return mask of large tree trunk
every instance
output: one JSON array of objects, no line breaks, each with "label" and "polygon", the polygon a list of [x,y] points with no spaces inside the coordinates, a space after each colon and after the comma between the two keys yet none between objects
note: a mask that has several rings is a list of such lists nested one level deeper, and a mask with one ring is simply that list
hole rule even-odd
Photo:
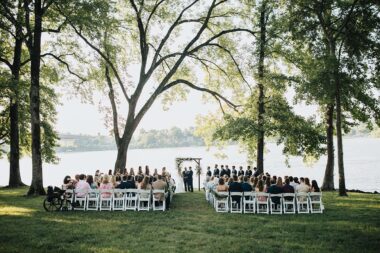
[{"label": "large tree trunk", "polygon": [[336,46],[334,41],[330,40],[330,47],[332,59],[334,61],[333,76],[335,88],[336,115],[336,122],[337,144],[338,167],[339,177],[339,196],[347,196],[347,193],[345,185],[344,165],[343,156],[342,130],[342,126],[341,117],[342,114],[341,109],[341,87],[339,73],[339,63],[337,58],[335,54]]},{"label": "large tree trunk", "polygon": [[[9,115],[10,119],[10,166],[9,187],[14,187],[25,186],[25,184],[21,181],[19,161],[20,157],[19,138],[19,89],[19,84],[20,70],[22,47],[22,29],[19,24],[16,24],[16,35],[14,51],[14,55],[12,67],[12,74],[13,82],[12,86],[13,92],[13,96],[10,102],[10,111]],[[18,22],[21,14],[21,7],[19,4],[18,17]]]},{"label": "large tree trunk", "polygon": [[343,145],[342,136],[341,115],[341,100],[340,95],[341,97],[340,84],[339,77],[336,77],[336,115],[336,120],[337,140],[338,160],[339,182],[339,195],[342,196],[347,196],[347,193],[345,183],[344,166]]},{"label": "large tree trunk", "polygon": [[115,168],[114,166],[115,171],[118,169],[122,170],[126,168],[127,156],[128,149],[130,142],[130,140],[123,140],[125,141],[121,141],[119,148],[118,146],[117,154],[117,158],[115,164]]},{"label": "large tree trunk", "polygon": [[264,172],[264,138],[265,134],[264,125],[265,101],[264,100],[265,96],[263,83],[264,73],[265,46],[266,42],[266,5],[264,0],[261,7],[260,22],[260,41],[259,58],[258,71],[259,81],[258,85],[259,89],[258,108],[258,128],[257,151],[257,168],[260,174]]},{"label": "large tree trunk", "polygon": [[33,38],[33,44],[30,49],[31,65],[31,76],[30,99],[31,126],[32,140],[32,181],[27,195],[44,195],[45,191],[43,187],[42,162],[41,147],[40,111],[40,71],[41,49],[42,18],[42,14],[43,14],[41,2],[40,0],[35,0],[34,10],[35,16]]},{"label": "large tree trunk", "polygon": [[327,161],[324,178],[323,183],[321,188],[326,191],[330,191],[334,190],[334,147],[333,138],[334,124],[333,126],[334,105],[329,105],[327,109],[326,116],[326,122],[327,128],[326,126],[327,144]]}]

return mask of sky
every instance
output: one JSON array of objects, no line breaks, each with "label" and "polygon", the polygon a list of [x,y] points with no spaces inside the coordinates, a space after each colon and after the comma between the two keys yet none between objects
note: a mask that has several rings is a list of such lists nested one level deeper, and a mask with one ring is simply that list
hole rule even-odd
[{"label": "sky", "polygon": [[[166,110],[164,110],[161,101],[157,100],[146,114],[138,127],[137,131],[142,128],[146,130],[155,129],[167,129],[175,126],[183,129],[195,126],[195,119],[197,115],[205,115],[218,109],[215,103],[204,103],[200,92],[191,90],[186,101],[176,102]],[[59,133],[65,133],[97,135],[109,135],[109,130],[106,129],[104,122],[104,116],[102,112],[99,112],[97,105],[82,103],[80,99],[75,97],[68,98],[62,97],[61,104],[57,108],[57,122],[56,127]],[[306,116],[310,116],[317,113],[317,106],[307,106],[302,104],[295,106],[296,113]],[[292,100],[292,94],[287,94],[288,99]],[[106,99],[100,103],[109,104]]]},{"label": "sky", "polygon": [[[161,101],[157,100],[143,118],[137,131],[142,128],[146,130],[155,129],[167,129],[175,126],[184,129],[195,125],[195,119],[198,114],[204,115],[216,109],[215,104],[203,104],[200,92],[192,91],[189,95],[187,101],[179,102],[175,102],[166,112],[163,108]],[[64,133],[86,134],[95,135],[99,134],[104,135],[110,134],[105,127],[103,113],[98,111],[98,106],[94,105],[81,103],[80,98],[70,98],[69,100],[63,97],[61,100],[61,105],[58,106],[57,111],[58,113],[56,126],[59,133]],[[101,102],[108,103],[108,101],[103,101]]]}]

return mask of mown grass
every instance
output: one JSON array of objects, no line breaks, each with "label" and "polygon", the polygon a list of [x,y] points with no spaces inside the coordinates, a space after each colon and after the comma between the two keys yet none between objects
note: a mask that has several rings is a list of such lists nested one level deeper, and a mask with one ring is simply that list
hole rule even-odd
[{"label": "mown grass", "polygon": [[178,194],[174,197],[171,210],[167,212],[53,212],[49,213],[44,211],[42,205],[43,197],[31,198],[22,197],[28,189],[0,189],[0,252],[194,252],[359,252],[380,252],[380,195],[352,193],[346,198],[338,197],[336,193],[324,193],[324,201],[326,210],[325,214],[301,215],[284,215],[280,216],[270,215],[226,214],[217,213],[204,201],[204,194],[199,192]]}]

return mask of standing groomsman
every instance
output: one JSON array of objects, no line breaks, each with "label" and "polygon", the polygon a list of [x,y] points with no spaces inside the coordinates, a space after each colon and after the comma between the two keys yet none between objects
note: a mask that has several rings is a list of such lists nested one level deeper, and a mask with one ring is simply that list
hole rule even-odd
[{"label": "standing groomsman", "polygon": [[225,173],[226,175],[226,171],[223,164],[222,166],[221,164],[220,177],[224,177]]},{"label": "standing groomsman", "polygon": [[227,164],[226,167],[226,173],[228,177],[231,177],[231,171],[228,166]]},{"label": "standing groomsman", "polygon": [[210,168],[210,166],[208,166],[207,169],[206,175],[207,177],[211,177],[212,175]]},{"label": "standing groomsman", "polygon": [[244,176],[244,174],[243,167],[241,166],[239,167],[238,176],[242,176],[240,175]]},{"label": "standing groomsman", "polygon": [[187,167],[185,167],[183,173],[182,171],[182,175],[184,183],[184,187],[186,192],[188,191],[189,184],[188,183],[188,176],[189,174],[187,170]]},{"label": "standing groomsman", "polygon": [[219,165],[215,164],[214,173],[213,172],[214,176],[214,177],[218,177],[219,179],[219,171],[218,166]]},{"label": "standing groomsman", "polygon": [[250,166],[247,166],[247,169],[245,173],[245,176],[250,177],[252,176],[252,171]]},{"label": "standing groomsman", "polygon": [[192,167],[189,167],[188,176],[188,190],[192,192],[193,192],[193,174]]},{"label": "standing groomsman", "polygon": [[237,176],[237,171],[235,167],[235,165],[233,165],[232,168],[232,175],[235,176],[233,175]]}]

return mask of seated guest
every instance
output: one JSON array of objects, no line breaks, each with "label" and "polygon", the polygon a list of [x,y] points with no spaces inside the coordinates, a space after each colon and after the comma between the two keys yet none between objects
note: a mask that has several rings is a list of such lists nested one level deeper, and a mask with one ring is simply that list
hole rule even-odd
[{"label": "seated guest", "polygon": [[112,176],[113,175],[112,170],[111,168],[108,173],[109,176]]},{"label": "seated guest", "polygon": [[124,175],[122,176],[122,180],[119,185],[118,185],[114,188],[121,189],[128,189],[126,188],[127,184],[127,180],[128,176]]},{"label": "seated guest", "polygon": [[[275,178],[274,176],[271,183],[273,184],[268,188],[268,193],[273,194],[279,194],[283,192],[282,186],[283,188],[282,179],[281,177],[278,177],[276,182],[275,184],[274,178]],[[276,204],[280,204],[280,197],[271,197],[272,201]]]},{"label": "seated guest", "polygon": [[[155,190],[167,190],[167,183],[162,180],[162,177],[159,173],[156,181],[152,183],[152,188]],[[154,193],[156,199],[159,199],[159,201],[164,201],[165,197],[165,194],[163,193]]]},{"label": "seated guest", "polygon": [[248,176],[244,176],[243,179],[243,183],[241,185],[243,192],[248,192],[252,191],[253,188],[252,188],[251,184],[248,183]]},{"label": "seated guest", "polygon": [[[259,180],[255,189],[255,192],[265,192],[264,189],[264,182],[263,180]],[[259,196],[258,199],[260,201],[265,201],[268,199],[264,196]]]},{"label": "seated guest", "polygon": [[230,185],[233,181],[233,177],[229,177],[231,178],[225,178],[225,182],[226,181],[228,186],[230,186]]},{"label": "seated guest", "polygon": [[[233,178],[233,182],[229,185],[229,192],[242,192],[243,190],[242,185],[239,181],[238,183],[238,177],[236,176],[231,177]],[[239,196],[232,196],[232,201],[235,201],[240,204],[240,201],[241,197]]]},{"label": "seated guest", "polygon": [[296,190],[298,193],[302,193],[300,192],[306,193],[310,192],[310,187],[305,184],[305,180],[302,176],[300,179],[300,183],[297,187]]},{"label": "seated guest", "polygon": [[90,185],[85,181],[86,177],[84,174],[80,174],[79,176],[79,180],[76,185],[75,188],[76,196],[78,197],[82,197],[86,196],[86,195],[91,189]]},{"label": "seated guest", "polygon": [[[140,188],[138,189],[145,190],[151,190],[152,188],[153,187],[149,184],[150,178],[149,176],[145,176],[142,181],[140,185],[139,184]],[[141,198],[142,197],[145,198],[149,196],[148,192],[147,194],[142,194]]]},{"label": "seated guest", "polygon": [[300,183],[298,177],[294,177],[294,183],[297,184],[297,187]]},{"label": "seated guest", "polygon": [[97,184],[98,180],[98,179],[100,175],[100,170],[96,170],[94,178],[94,182],[96,182]]},{"label": "seated guest", "polygon": [[[285,183],[283,187],[282,188],[283,193],[294,193],[295,191],[295,190],[290,184],[290,180],[291,179],[287,178],[285,179]],[[292,200],[292,197],[285,197],[286,200]]]},{"label": "seated guest", "polygon": [[88,175],[87,178],[87,180],[86,180],[89,185],[90,185],[91,189],[97,189],[97,184],[94,182],[93,177],[92,175]]},{"label": "seated guest", "polygon": [[65,177],[63,181],[62,190],[73,189],[74,189],[73,181],[72,181],[70,176],[65,176]]},{"label": "seated guest", "polygon": [[268,192],[268,190],[270,187],[272,182],[271,181],[270,177],[266,177],[264,185],[264,192]]},{"label": "seated guest", "polygon": [[136,175],[135,178],[135,183],[137,190],[139,186],[139,184],[141,184],[143,177],[142,175]]},{"label": "seated guest", "polygon": [[311,192],[320,192],[320,189],[318,185],[316,180],[312,180],[311,187]]},{"label": "seated guest", "polygon": [[114,175],[115,180],[114,184],[114,188],[116,188],[121,182],[121,176],[120,175],[116,175],[115,177]]},{"label": "seated guest", "polygon": [[226,192],[228,191],[228,187],[229,186],[225,185],[225,182],[223,178],[219,178],[218,186],[216,187],[216,191],[221,192]]},{"label": "seated guest", "polygon": [[[108,175],[104,175],[102,182],[99,187],[100,190],[109,190],[113,189],[113,186],[111,182],[110,181],[110,176]],[[102,193],[102,197],[107,198],[111,197],[112,193],[106,192],[104,193]]]},{"label": "seated guest", "polygon": [[309,193],[311,190],[311,186],[309,178],[306,177],[305,180],[305,186],[306,184],[309,188]]},{"label": "seated guest", "polygon": [[156,177],[158,175],[158,171],[156,167],[154,170],[153,176]]},{"label": "seated guest", "polygon": [[216,177],[212,176],[211,177],[209,181],[206,185],[206,188],[210,191],[214,191],[216,187],[215,180]]},{"label": "seated guest", "polygon": [[295,183],[293,177],[294,176],[289,176],[289,183],[290,181],[289,185],[292,186],[295,190],[298,184]]},{"label": "seated guest", "polygon": [[134,176],[135,176],[134,170],[135,169],[131,168],[130,169],[129,175]]}]

